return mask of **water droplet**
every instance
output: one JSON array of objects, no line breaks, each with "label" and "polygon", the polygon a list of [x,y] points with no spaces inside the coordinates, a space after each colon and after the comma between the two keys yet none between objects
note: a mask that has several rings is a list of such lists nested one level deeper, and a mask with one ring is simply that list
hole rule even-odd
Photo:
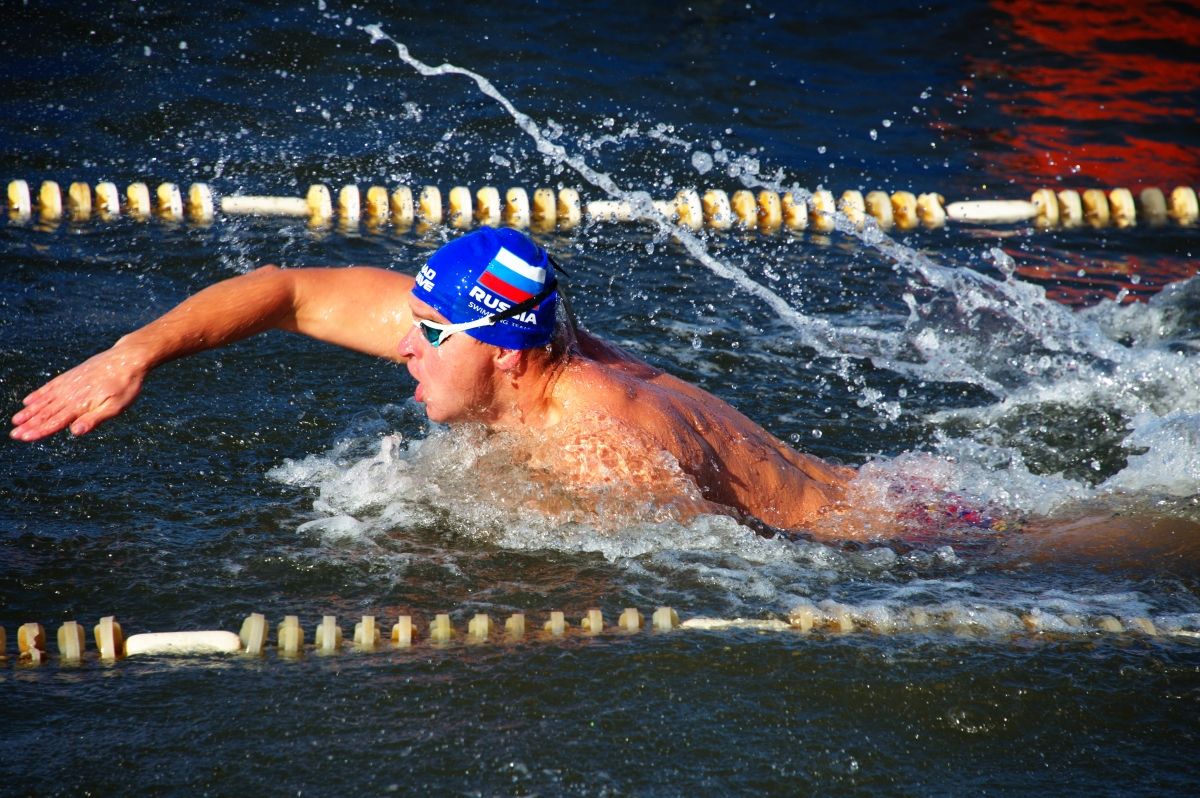
[{"label": "water droplet", "polygon": [[696,151],[692,153],[691,162],[694,169],[700,174],[707,174],[713,167],[713,158],[709,153],[701,151]]}]

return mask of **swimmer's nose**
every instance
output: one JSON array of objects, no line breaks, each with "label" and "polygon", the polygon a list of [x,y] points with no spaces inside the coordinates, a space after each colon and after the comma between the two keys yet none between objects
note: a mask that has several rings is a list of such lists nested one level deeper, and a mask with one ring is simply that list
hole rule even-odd
[{"label": "swimmer's nose", "polygon": [[399,354],[404,357],[412,357],[418,353],[419,347],[417,339],[420,335],[417,324],[412,324],[399,343]]}]

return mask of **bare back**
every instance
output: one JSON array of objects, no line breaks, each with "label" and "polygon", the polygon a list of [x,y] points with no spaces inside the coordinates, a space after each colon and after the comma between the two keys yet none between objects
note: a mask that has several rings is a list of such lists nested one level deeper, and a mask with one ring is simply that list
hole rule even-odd
[{"label": "bare back", "polygon": [[[572,358],[554,390],[562,411],[556,427],[560,445],[574,448],[562,467],[573,468],[582,448],[600,446],[623,463],[629,481],[669,480],[672,465],[688,476],[698,490],[696,511],[741,511],[777,528],[796,528],[809,523],[842,498],[844,485],[855,472],[795,451],[723,401],[591,337],[580,342],[584,354]],[[586,482],[589,474],[579,472],[579,481]]]}]

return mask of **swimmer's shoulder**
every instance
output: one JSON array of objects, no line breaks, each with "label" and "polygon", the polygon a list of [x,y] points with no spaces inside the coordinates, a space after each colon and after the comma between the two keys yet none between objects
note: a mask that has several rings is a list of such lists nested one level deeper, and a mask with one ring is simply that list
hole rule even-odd
[{"label": "swimmer's shoulder", "polygon": [[413,277],[391,270],[365,266],[288,269],[277,272],[289,284],[293,313],[284,328],[360,352],[398,360],[397,344],[412,325],[411,311],[406,298],[414,283]]},{"label": "swimmer's shoulder", "polygon": [[573,416],[582,416],[595,413],[602,413],[617,417],[623,416],[627,407],[638,400],[640,390],[647,384],[642,380],[629,374],[617,364],[584,356],[573,358],[568,365],[563,383],[565,389],[564,404]]}]

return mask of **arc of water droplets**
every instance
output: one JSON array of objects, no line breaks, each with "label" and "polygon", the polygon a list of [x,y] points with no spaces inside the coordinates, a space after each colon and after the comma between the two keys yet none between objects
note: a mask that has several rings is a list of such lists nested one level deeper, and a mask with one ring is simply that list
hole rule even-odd
[{"label": "arc of water droplets", "polygon": [[[1088,355],[1111,361],[1125,360],[1123,348],[1097,331],[1082,329],[1069,309],[1046,298],[1044,291],[1033,285],[1009,279],[998,281],[973,269],[954,269],[938,264],[926,256],[899,243],[882,230],[873,218],[868,217],[861,226],[841,212],[837,210],[833,215],[836,230],[856,238],[923,280],[931,288],[944,291],[956,297],[975,296],[979,306],[999,312],[1051,349]],[[940,381],[963,379],[981,386],[1002,397],[1008,393],[1001,385],[965,363],[954,364],[950,369],[943,363],[938,374],[931,374],[925,369],[889,358],[886,367],[912,376]],[[739,179],[747,188],[771,190],[777,193],[790,192],[799,199],[809,201],[812,193],[801,187],[766,180],[743,172]],[[999,248],[989,251],[999,269],[1007,275],[1006,261],[1012,260]],[[887,346],[892,341],[880,336],[879,341]]]},{"label": "arc of water droplets", "polygon": [[[648,193],[625,191],[606,174],[591,168],[582,157],[569,153],[566,148],[547,139],[536,122],[513,105],[487,78],[469,69],[446,63],[434,67],[412,56],[407,47],[374,24],[359,27],[375,42],[386,41],[394,45],[400,58],[423,76],[459,75],[471,79],[482,93],[496,101],[534,142],[538,151],[569,167],[610,196],[630,202],[635,218],[652,223],[661,234],[677,238],[689,254],[716,275],[732,282],[767,304],[779,317],[799,332],[802,344],[835,361],[840,377],[861,386],[862,380],[851,376],[849,358],[886,359],[882,366],[907,375],[937,381],[965,381],[982,387],[1002,397],[1008,393],[1003,386],[966,362],[938,364],[936,372],[926,366],[897,360],[894,336],[863,326],[837,327],[827,321],[800,313],[775,292],[751,278],[744,270],[711,257],[698,237],[676,226],[655,207]],[[974,296],[979,303],[1004,315],[1050,348],[1117,361],[1125,359],[1118,346],[1099,332],[1081,329],[1067,309],[1048,300],[1037,288],[1010,280],[996,281],[972,269],[950,269],[896,242],[869,219],[862,229],[841,212],[833,213],[837,230],[856,238],[920,278],[932,288],[949,292],[956,297]],[[749,187],[791,192],[806,201],[812,196],[803,188],[773,183],[743,174],[741,181]],[[1008,257],[997,250],[996,258]]]},{"label": "arc of water droplets", "polygon": [[580,156],[571,154],[562,146],[548,140],[534,120],[518,109],[485,77],[468,69],[446,63],[439,66],[431,66],[412,56],[404,44],[395,40],[377,25],[367,25],[360,28],[371,36],[372,42],[386,41],[395,46],[401,59],[424,76],[460,75],[471,79],[484,94],[493,99],[505,109],[523,132],[532,138],[538,151],[571,168],[589,182],[613,197],[629,201],[636,219],[653,223],[662,234],[676,237],[690,254],[719,277],[733,282],[748,293],[764,301],[781,318],[801,334],[801,342],[824,356],[832,358],[839,364],[839,375],[850,380],[846,356],[865,357],[885,343],[886,335],[864,326],[839,328],[826,321],[799,313],[779,295],[752,279],[744,270],[713,258],[696,236],[678,227],[655,208],[648,193],[624,191],[609,176],[590,167]]}]

